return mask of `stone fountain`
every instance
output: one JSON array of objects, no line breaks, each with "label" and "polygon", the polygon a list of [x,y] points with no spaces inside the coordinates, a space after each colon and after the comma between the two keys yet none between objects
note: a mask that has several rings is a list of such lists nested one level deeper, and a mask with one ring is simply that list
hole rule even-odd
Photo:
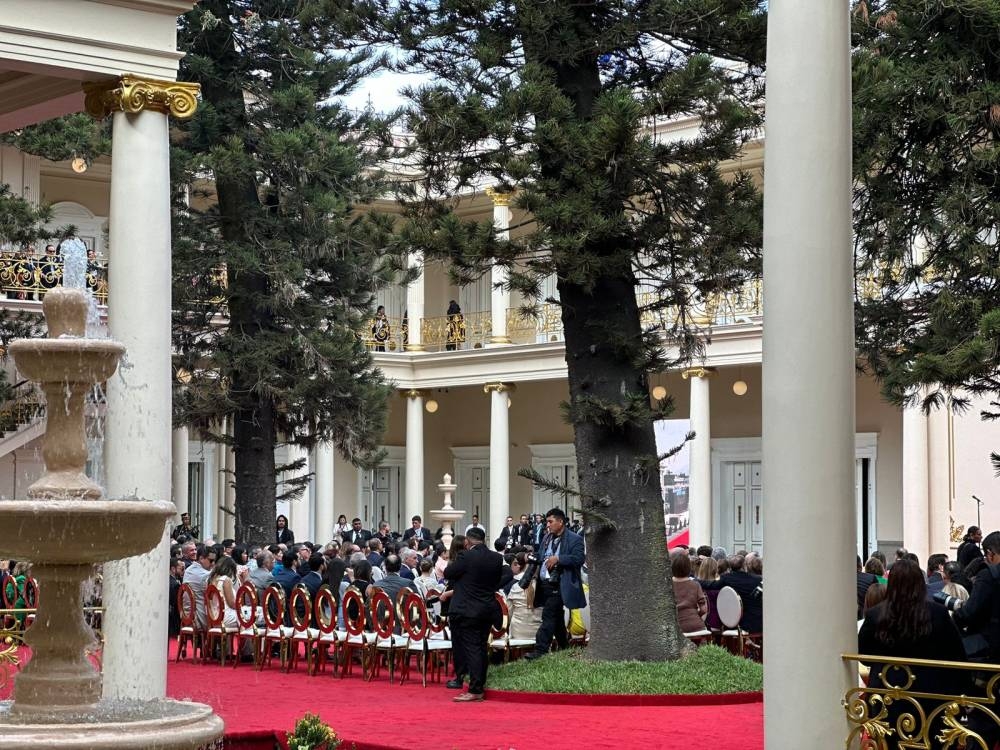
[{"label": "stone fountain", "polygon": [[[172,502],[104,498],[102,489],[84,474],[87,452],[84,417],[84,397],[93,385],[111,378],[125,349],[119,342],[85,338],[89,297],[82,288],[60,287],[46,293],[43,304],[50,337],[14,341],[9,347],[20,374],[40,384],[47,400],[47,426],[43,451],[46,473],[28,489],[28,500],[0,500],[0,549],[14,558],[32,561],[40,593],[36,618],[23,639],[32,649],[31,659],[15,679],[13,702],[0,702],[0,748],[7,750],[50,748],[152,748],[174,750],[212,746],[221,738],[223,723],[207,706],[175,701],[127,702],[101,700],[102,677],[85,654],[95,635],[84,619],[81,586],[93,573],[94,565],[147,552],[161,541],[167,520],[176,513]],[[145,612],[135,612],[135,628],[141,630]]]},{"label": "stone fountain", "polygon": [[449,548],[453,537],[453,524],[458,521],[465,515],[465,510],[454,509],[452,497],[457,487],[448,473],[443,476],[443,483],[438,485],[439,490],[443,493],[443,508],[430,511],[430,515],[441,523],[443,532],[441,541]]}]

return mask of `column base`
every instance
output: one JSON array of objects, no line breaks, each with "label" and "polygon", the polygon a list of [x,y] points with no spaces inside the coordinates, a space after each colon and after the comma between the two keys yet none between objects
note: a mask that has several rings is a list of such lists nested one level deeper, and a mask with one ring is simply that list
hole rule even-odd
[{"label": "column base", "polygon": [[411,352],[423,352],[427,350],[422,344],[408,344],[404,347],[404,351]]},{"label": "column base", "polygon": [[512,340],[506,336],[492,336],[489,340],[486,345],[487,348],[501,346],[505,346],[513,344]]}]

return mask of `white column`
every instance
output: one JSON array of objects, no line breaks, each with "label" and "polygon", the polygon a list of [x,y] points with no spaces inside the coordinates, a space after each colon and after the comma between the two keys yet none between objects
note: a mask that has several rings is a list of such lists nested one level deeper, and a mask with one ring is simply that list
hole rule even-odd
[{"label": "white column", "polygon": [[188,502],[189,438],[187,426],[173,430],[172,437],[172,500],[177,509],[178,516],[185,512],[189,512]]},{"label": "white column", "polygon": [[[127,354],[117,374],[108,381],[105,455],[108,496],[112,498],[133,495],[151,500],[171,498],[171,254],[168,119],[163,113],[144,111],[134,115],[114,113],[110,199],[109,334],[127,347]],[[105,697],[148,700],[165,696],[167,647],[167,569],[170,540],[165,532],[161,544],[150,553],[104,565],[103,578],[105,648],[103,658]]]},{"label": "white column", "polygon": [[[851,210],[851,93],[849,41],[849,4],[816,0],[771,0],[768,12],[766,134],[764,213],[763,458],[765,550],[775,549],[809,530],[822,538],[823,553],[801,556],[796,573],[801,581],[824,580],[823,586],[770,586],[764,599],[764,627],[768,644],[764,665],[765,749],[842,747],[849,728],[841,700],[857,680],[840,656],[857,651],[855,573],[849,562],[856,556],[854,498],[855,368]],[[805,628],[789,612],[816,613]]]},{"label": "white column", "polygon": [[929,535],[930,524],[929,511],[930,500],[929,487],[928,438],[928,421],[919,404],[904,408],[902,416],[903,426],[903,543],[906,548],[917,555],[923,564],[931,552],[948,552],[944,549],[931,551]]},{"label": "white column", "polygon": [[314,482],[315,510],[315,543],[324,544],[333,539],[333,528],[335,520],[334,509],[334,463],[335,459],[333,445],[328,442],[323,442],[316,445],[315,452],[315,478]]},{"label": "white column", "polygon": [[407,317],[408,321],[407,351],[425,351],[422,343],[421,330],[422,320],[424,316],[425,296],[424,286],[425,276],[422,257],[414,253],[410,253],[407,260],[408,266],[412,268],[420,268],[420,275],[410,283],[406,290]]},{"label": "white column", "polygon": [[490,383],[483,386],[485,392],[490,394],[491,415],[490,422],[490,479],[488,513],[483,522],[487,530],[487,543],[491,545],[494,538],[498,536],[504,524],[510,508],[510,449],[509,426],[509,394],[514,388],[514,384],[500,383]]},{"label": "white column", "polygon": [[697,436],[690,442],[690,470],[688,494],[689,540],[692,545],[712,544],[711,432],[710,427],[710,379],[715,373],[713,368],[697,367],[683,371],[682,376],[690,381],[690,428]]},{"label": "white column", "polygon": [[[487,348],[512,344],[507,332],[507,312],[511,305],[510,292],[506,285],[508,281],[509,273],[506,267],[494,265],[491,270],[491,336]],[[487,187],[486,192],[492,200],[494,225],[498,237],[503,240],[508,240],[511,215],[509,204],[513,194],[496,191]]]},{"label": "white column", "polygon": [[423,423],[424,392],[419,390],[407,390],[402,393],[407,402],[406,417],[405,477],[405,523],[409,524],[410,518],[415,515],[424,516],[424,446]]}]

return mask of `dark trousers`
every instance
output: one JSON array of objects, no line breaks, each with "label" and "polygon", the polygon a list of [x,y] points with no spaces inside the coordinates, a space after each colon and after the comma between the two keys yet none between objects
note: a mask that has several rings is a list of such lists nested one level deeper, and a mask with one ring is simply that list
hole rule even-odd
[{"label": "dark trousers", "polygon": [[484,691],[488,664],[487,652],[491,623],[489,619],[472,618],[460,615],[454,615],[449,618],[453,647],[453,656],[456,666],[456,675],[468,674],[469,680],[468,692],[481,695]]},{"label": "dark trousers", "polygon": [[560,648],[566,648],[568,644],[568,636],[565,624],[564,606],[559,586],[545,581],[539,581],[539,589],[543,595],[542,622],[536,634],[536,650],[540,653],[545,653],[549,651],[552,639],[554,636]]}]

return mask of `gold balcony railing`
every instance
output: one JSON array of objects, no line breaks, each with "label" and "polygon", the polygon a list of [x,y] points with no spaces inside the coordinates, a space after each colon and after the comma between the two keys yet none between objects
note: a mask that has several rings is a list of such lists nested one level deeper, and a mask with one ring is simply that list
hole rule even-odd
[{"label": "gold balcony railing", "polygon": [[17,430],[42,418],[45,412],[45,402],[42,394],[34,383],[25,383],[15,389],[13,397],[0,406],[0,435]]},{"label": "gold balcony railing", "polygon": [[421,344],[428,351],[479,349],[484,347],[489,341],[492,329],[492,317],[489,311],[425,318],[421,319]]},{"label": "gold balcony railing", "polygon": [[520,308],[507,309],[507,334],[511,341],[518,344],[537,343],[563,340],[563,334],[560,306],[554,304],[541,304],[536,309],[535,314],[531,314]]},{"label": "gold balcony railing", "polygon": [[[43,299],[46,292],[62,284],[63,272],[63,262],[60,256],[30,256],[22,253],[2,252],[0,256],[0,292],[8,299],[32,301]],[[87,262],[86,278],[87,286],[94,294],[98,304],[106,305],[108,295],[107,264],[104,260],[92,259]]]},{"label": "gold balcony railing", "polygon": [[365,330],[360,337],[370,351],[377,352],[403,352],[408,341],[408,318],[386,317],[379,320],[373,318],[369,320]]},{"label": "gold balcony railing", "polygon": [[[986,728],[994,730],[1000,727],[1000,716],[996,714],[997,690],[1000,680],[1000,665],[977,663],[936,661],[850,654],[842,656],[845,663],[857,665],[866,683],[847,691],[843,702],[850,728],[845,744],[846,750],[887,750],[898,747],[913,750],[990,750],[980,733]],[[961,686],[953,692],[936,692],[940,685]]]}]

